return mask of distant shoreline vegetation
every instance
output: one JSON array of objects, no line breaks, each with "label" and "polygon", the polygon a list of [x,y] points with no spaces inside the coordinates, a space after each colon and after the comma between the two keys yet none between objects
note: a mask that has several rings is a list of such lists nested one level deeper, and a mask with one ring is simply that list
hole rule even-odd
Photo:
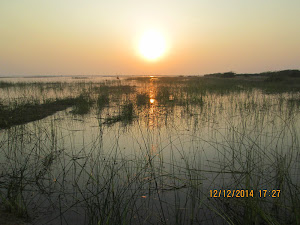
[{"label": "distant shoreline vegetation", "polygon": [[7,78],[61,78],[63,77],[75,79],[85,79],[97,77],[109,78],[124,77],[141,77],[154,76],[163,77],[167,76],[174,77],[180,76],[181,77],[191,77],[189,76],[196,77],[208,77],[227,78],[248,77],[261,77],[278,76],[299,77],[300,77],[300,70],[294,69],[288,69],[286,70],[273,71],[269,71],[258,73],[236,73],[232,71],[226,72],[221,72],[208,74],[196,75],[198,74],[190,75],[183,75],[177,74],[179,75],[157,74],[140,74],[130,75],[132,74],[124,75],[103,75],[99,74],[93,75],[70,75],[72,74],[66,75],[0,75],[0,79]]},{"label": "distant shoreline vegetation", "polygon": [[300,77],[300,71],[298,70],[284,70],[280,71],[271,71],[259,73],[248,73],[250,74],[244,73],[238,74],[231,71],[231,72],[220,73],[216,73],[204,75],[204,77],[208,77],[225,78],[246,77],[263,77],[267,78],[272,77],[280,77],[282,78],[287,77],[291,77],[295,78],[296,77]]}]

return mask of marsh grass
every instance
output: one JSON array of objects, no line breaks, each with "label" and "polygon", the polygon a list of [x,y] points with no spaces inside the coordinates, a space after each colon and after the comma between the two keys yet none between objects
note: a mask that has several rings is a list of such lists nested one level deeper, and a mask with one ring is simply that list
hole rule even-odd
[{"label": "marsh grass", "polygon": [[113,82],[111,83],[100,84],[100,86],[93,87],[93,90],[91,91],[98,93],[107,93],[118,96],[125,94],[135,93],[135,86],[124,84],[123,84],[119,82]]},{"label": "marsh grass", "polygon": [[97,99],[97,105],[100,111],[103,107],[110,105],[109,104],[109,95],[107,94],[100,94]]},{"label": "marsh grass", "polygon": [[75,98],[67,98],[65,99],[48,100],[46,103],[41,104],[36,102],[30,103],[20,104],[12,106],[1,106],[0,111],[1,112],[0,117],[0,128],[8,128],[12,126],[24,124],[37,120],[39,120],[53,114],[58,111],[64,110],[69,107],[75,104],[76,106],[81,107],[86,107],[81,103],[84,102],[81,98],[73,99]]},{"label": "marsh grass", "polygon": [[[136,82],[151,88],[151,92],[147,90],[137,91],[138,86],[124,84],[119,81],[110,83],[78,83],[70,90],[77,89],[80,94],[64,100],[67,106],[73,106],[73,112],[82,115],[91,112],[91,118],[99,114],[97,127],[90,133],[84,129],[95,122],[89,123],[84,117],[80,120],[74,114],[61,114],[71,116],[66,122],[58,115],[43,120],[12,127],[3,131],[0,141],[1,157],[1,173],[0,179],[1,201],[8,210],[20,216],[30,217],[39,212],[44,216],[36,219],[36,224],[52,223],[57,224],[70,224],[70,218],[78,217],[77,224],[300,224],[299,195],[299,128],[298,93],[287,93],[265,94],[265,87],[259,83],[257,88],[251,83],[231,78],[195,78],[177,77],[156,79],[142,78]],[[234,189],[253,190],[256,197],[239,198],[209,197],[209,191],[213,189],[222,190]],[[16,105],[12,108],[25,112],[27,107],[45,109],[49,106],[64,105],[46,98],[42,104],[38,103],[31,106]],[[279,198],[258,198],[258,192],[264,189],[281,191]],[[2,104],[1,115],[12,114],[13,110]],[[145,125],[152,117],[158,121],[156,125]],[[150,92],[157,101],[150,106]],[[44,212],[53,212],[53,216],[49,218],[45,216]],[[92,109],[96,106],[96,115]]]},{"label": "marsh grass", "polygon": [[71,112],[74,114],[80,115],[84,115],[88,113],[89,113],[90,109],[93,104],[93,102],[89,97],[87,94],[84,93],[79,96],[79,97],[75,99],[74,104],[73,110]]},{"label": "marsh grass", "polygon": [[150,103],[150,98],[148,94],[146,93],[138,93],[136,96],[136,105],[139,106],[146,105]]},{"label": "marsh grass", "polygon": [[1,191],[0,193],[0,197],[2,205],[3,208],[4,206],[4,210],[17,216],[23,218],[28,219],[28,214],[25,200],[23,194],[25,186],[22,182],[23,182],[23,177],[13,176],[11,178],[10,176],[7,186],[4,188],[8,191],[6,193]]},{"label": "marsh grass", "polygon": [[118,115],[105,118],[104,124],[108,124],[109,125],[113,124],[117,122],[121,122],[126,125],[132,122],[134,117],[134,112],[133,103],[129,102],[130,103],[124,104],[121,108],[121,110]]}]

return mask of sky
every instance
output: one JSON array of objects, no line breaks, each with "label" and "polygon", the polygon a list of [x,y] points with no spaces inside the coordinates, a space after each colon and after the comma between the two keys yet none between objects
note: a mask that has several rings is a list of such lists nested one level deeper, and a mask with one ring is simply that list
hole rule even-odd
[{"label": "sky", "polygon": [[[165,0],[84,0],[0,0],[0,76],[23,75],[200,75],[221,72],[252,73],[290,69],[300,69],[300,0],[294,0]],[[144,33],[152,29],[164,38],[164,53],[158,58],[154,60],[149,60],[142,55],[138,48]]]}]

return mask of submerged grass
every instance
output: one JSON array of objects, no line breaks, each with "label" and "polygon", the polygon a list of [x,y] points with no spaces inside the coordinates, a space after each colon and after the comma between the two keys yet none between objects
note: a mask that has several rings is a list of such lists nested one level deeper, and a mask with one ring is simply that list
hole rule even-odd
[{"label": "submerged grass", "polygon": [[30,104],[18,105],[13,108],[11,108],[4,106],[0,106],[0,128],[8,128],[17,125],[21,125],[30,122],[42,119],[46,117],[55,113],[55,112],[63,110],[75,104],[81,104],[81,98],[68,98],[66,99],[59,99],[47,102],[42,104],[37,103],[35,104]]}]

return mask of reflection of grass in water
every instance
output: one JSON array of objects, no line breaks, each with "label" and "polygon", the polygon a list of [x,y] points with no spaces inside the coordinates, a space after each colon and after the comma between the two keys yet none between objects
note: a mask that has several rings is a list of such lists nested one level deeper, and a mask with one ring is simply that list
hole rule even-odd
[{"label": "reflection of grass in water", "polygon": [[[26,185],[22,183],[24,182],[22,177],[15,176],[18,174],[14,174],[8,179],[6,185],[8,185],[1,188],[6,190],[4,191],[0,191],[0,196],[1,204],[4,209],[4,210],[17,216],[17,217],[28,218],[28,214],[26,205],[23,194]],[[20,172],[26,172],[26,167],[25,169]],[[3,210],[3,208],[0,208],[0,210]]]},{"label": "reflection of grass in water", "polygon": [[123,104],[121,112],[118,115],[109,117],[105,119],[104,124],[110,124],[108,125],[118,122],[123,122],[124,124],[131,123],[134,117],[134,114],[133,103],[128,103],[124,105]]},{"label": "reflection of grass in water", "polygon": [[[264,222],[268,224],[289,222],[289,213],[294,213],[292,208],[286,210],[290,200],[296,192],[294,188],[285,193],[284,197],[274,200],[266,198],[261,200],[257,197],[259,187],[257,181],[280,185],[272,187],[277,189],[286,190],[283,185],[294,185],[289,176],[290,165],[283,162],[279,156],[271,157],[267,151],[261,152],[259,148],[255,150],[256,145],[265,146],[257,140],[248,139],[247,135],[241,134],[239,129],[233,133],[240,140],[244,139],[242,146],[246,148],[246,153],[240,148],[233,147],[238,143],[229,136],[225,136],[226,146],[221,139],[213,142],[220,155],[224,155],[216,162],[228,169],[209,171],[203,170],[192,160],[193,156],[185,155],[184,149],[181,149],[185,166],[179,165],[176,158],[167,163],[159,159],[160,155],[151,155],[150,149],[146,147],[149,143],[139,143],[146,146],[145,153],[145,158],[137,158],[132,162],[117,155],[121,153],[117,151],[110,161],[103,159],[94,163],[97,170],[93,170],[93,175],[86,171],[90,177],[93,193],[98,193],[98,198],[90,198],[86,194],[84,198],[90,217],[94,222],[117,224],[122,223],[131,223],[139,219],[145,222],[155,221],[163,223],[168,223],[167,219],[173,218],[180,224],[193,223],[198,224],[201,220],[200,208],[208,208],[229,223],[239,224],[244,221],[249,224]],[[204,198],[209,194],[204,192],[200,181],[212,176],[216,178],[224,174],[233,177],[229,187],[226,181],[221,189],[240,189],[255,190],[256,198],[219,198],[215,199],[211,198],[208,202]],[[279,209],[285,209],[287,213],[284,220],[273,211],[273,205]],[[171,192],[176,202],[171,202],[167,197]],[[270,176],[267,170],[273,171],[276,170],[276,174]],[[295,210],[297,209],[298,198],[294,198]],[[171,172],[165,169],[166,165],[171,166]],[[234,158],[227,158],[224,154],[233,155]],[[278,163],[268,164],[274,160],[279,159]],[[264,159],[267,167],[261,163]],[[237,164],[232,164],[233,159]],[[100,169],[104,167],[104,172]],[[156,207],[152,208],[153,203]],[[103,188],[96,188],[98,186]]]},{"label": "reflection of grass in water", "polygon": [[[296,144],[291,152],[286,150],[284,145],[275,147],[277,149],[269,149],[265,148],[268,144],[260,141],[259,136],[268,135],[275,135],[266,133],[258,133],[254,141],[246,129],[242,132],[238,129],[232,127],[234,140],[229,135],[225,137],[225,144],[220,148],[222,140],[216,140],[216,147],[221,155],[224,155],[225,159],[224,162],[220,162],[228,172],[229,175],[224,182],[224,185],[218,188],[220,190],[254,190],[254,197],[235,198],[223,197],[212,199],[217,202],[216,210],[227,216],[236,224],[246,223],[247,224],[260,223],[273,224],[293,224],[293,222],[298,220],[296,211],[300,208],[296,206],[299,202],[298,193],[300,192],[295,189],[298,185],[292,180],[290,167],[295,167],[282,158],[282,152],[289,154],[288,158],[292,158],[294,153],[293,151],[298,148]],[[259,198],[259,190],[267,190],[272,192],[272,190],[281,190],[280,197],[272,199],[268,193],[266,197]],[[274,136],[273,142],[280,141],[282,137],[278,136]],[[296,137],[295,133],[291,135]],[[298,208],[295,212],[295,207]]]}]

